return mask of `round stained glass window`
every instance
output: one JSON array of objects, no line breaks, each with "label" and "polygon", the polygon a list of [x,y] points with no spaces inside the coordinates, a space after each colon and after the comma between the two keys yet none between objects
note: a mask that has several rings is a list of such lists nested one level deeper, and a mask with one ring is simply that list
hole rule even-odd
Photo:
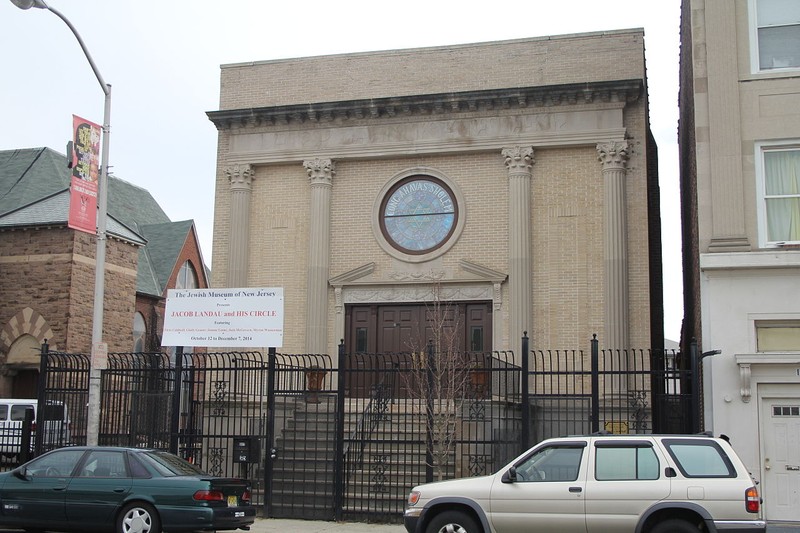
[{"label": "round stained glass window", "polygon": [[453,192],[444,182],[430,176],[416,175],[398,181],[385,195],[380,208],[380,222],[383,235],[393,247],[404,253],[414,255],[425,254],[443,245],[453,233],[457,225],[459,213]]}]

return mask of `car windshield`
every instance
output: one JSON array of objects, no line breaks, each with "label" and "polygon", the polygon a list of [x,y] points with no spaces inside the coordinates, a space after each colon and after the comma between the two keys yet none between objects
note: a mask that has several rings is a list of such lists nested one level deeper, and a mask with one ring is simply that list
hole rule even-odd
[{"label": "car windshield", "polygon": [[172,454],[161,451],[149,451],[138,455],[151,466],[157,470],[159,474],[166,477],[181,476],[193,476],[197,475],[206,476],[208,474],[198,467]]}]

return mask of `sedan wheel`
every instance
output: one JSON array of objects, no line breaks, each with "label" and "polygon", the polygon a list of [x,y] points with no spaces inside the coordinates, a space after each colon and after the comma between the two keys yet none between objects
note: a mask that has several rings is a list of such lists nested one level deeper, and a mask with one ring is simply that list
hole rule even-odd
[{"label": "sedan wheel", "polygon": [[116,533],[161,533],[159,518],[155,509],[149,504],[142,502],[135,502],[125,506],[119,516],[117,522]]},{"label": "sedan wheel", "polygon": [[433,518],[426,529],[426,533],[482,533],[482,530],[473,518],[467,514],[456,511],[448,511],[440,514]]}]

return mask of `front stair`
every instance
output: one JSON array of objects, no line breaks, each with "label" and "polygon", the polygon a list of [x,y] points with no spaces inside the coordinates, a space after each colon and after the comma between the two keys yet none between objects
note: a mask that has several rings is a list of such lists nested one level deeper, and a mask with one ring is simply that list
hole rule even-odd
[{"label": "front stair", "polygon": [[[410,487],[425,481],[426,473],[425,418],[424,411],[412,409],[405,403],[402,411],[389,403],[381,413],[367,413],[370,399],[347,399],[345,405],[345,470],[346,488],[343,505],[345,515],[402,514]],[[334,466],[336,434],[336,395],[320,395],[318,403],[308,403],[299,398],[288,410],[292,412],[276,440],[276,456],[273,463],[271,494],[268,506],[269,516],[279,518],[334,519]],[[452,467],[443,477],[453,477]],[[446,464],[453,465],[454,452]]]}]

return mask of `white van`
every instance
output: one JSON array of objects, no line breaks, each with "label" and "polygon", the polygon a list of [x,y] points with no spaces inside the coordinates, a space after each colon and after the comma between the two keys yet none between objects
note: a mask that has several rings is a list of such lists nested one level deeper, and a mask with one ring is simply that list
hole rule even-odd
[{"label": "white van", "polygon": [[36,424],[41,419],[44,426],[43,441],[46,449],[70,445],[70,421],[67,408],[64,403],[55,401],[48,402],[40,418],[37,399],[0,399],[0,453],[3,457],[16,458],[21,451],[22,425],[27,411],[33,411],[33,420],[31,440],[31,448],[35,444]]}]

